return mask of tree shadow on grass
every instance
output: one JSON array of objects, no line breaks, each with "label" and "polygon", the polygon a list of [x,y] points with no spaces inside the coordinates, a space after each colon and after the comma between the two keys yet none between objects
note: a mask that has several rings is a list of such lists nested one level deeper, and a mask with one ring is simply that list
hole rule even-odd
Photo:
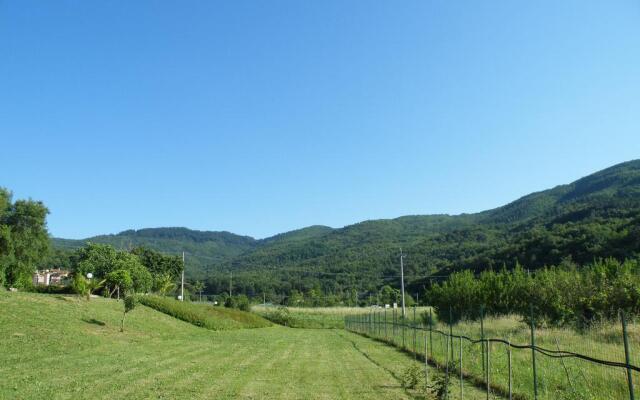
[{"label": "tree shadow on grass", "polygon": [[106,324],[105,322],[98,320],[94,318],[88,319],[90,318],[82,318],[81,320],[84,322],[100,326],[105,326]]}]

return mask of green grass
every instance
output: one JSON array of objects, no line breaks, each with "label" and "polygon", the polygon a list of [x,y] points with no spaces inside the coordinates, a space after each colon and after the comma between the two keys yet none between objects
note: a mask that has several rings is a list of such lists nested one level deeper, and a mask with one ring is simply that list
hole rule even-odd
[{"label": "green grass", "polygon": [[[197,327],[144,306],[139,306],[128,314],[124,333],[118,332],[123,306],[121,302],[99,298],[88,302],[77,297],[21,293],[3,293],[0,297],[0,399],[111,399],[115,398],[154,399],[408,399],[416,394],[402,389],[397,379],[407,367],[415,363],[412,358],[390,347],[342,330],[291,329],[278,326],[264,328],[213,331]],[[469,387],[465,399],[484,398],[481,393]]]},{"label": "green grass", "polygon": [[222,330],[248,328],[258,328],[270,326],[270,322],[255,314],[239,310],[212,306],[213,305],[178,301],[169,297],[151,296],[139,296],[140,303],[174,317],[201,327],[213,330]]},{"label": "green grass", "polygon": [[[622,399],[629,398],[626,376],[626,370],[599,365],[573,358],[549,358],[537,352],[536,359],[539,399]],[[560,328],[538,328],[535,334],[537,345],[552,350],[566,350],[605,360],[624,362],[624,351],[620,324],[606,323],[583,332]],[[514,344],[529,345],[531,332],[529,327],[516,317],[485,318],[485,338],[504,338]],[[532,353],[530,349],[512,349],[513,390],[524,397],[533,399],[533,382]],[[506,345],[493,342],[491,346],[490,365],[490,383],[505,389],[508,387],[508,354]],[[416,336],[416,351],[420,354],[425,354],[425,338],[429,344],[427,348],[431,358],[443,366],[447,361],[447,343],[444,336],[434,333],[430,336],[426,331],[418,330]],[[481,345],[462,341],[463,372],[479,380],[483,378]],[[403,335],[401,326],[394,330],[390,323],[385,332],[384,323],[374,330],[363,330],[371,336],[387,339],[399,347],[403,346]],[[640,359],[640,325],[631,322],[629,329],[632,357],[631,362],[637,366]],[[453,334],[477,338],[481,336],[479,322],[465,322],[453,326]],[[407,327],[404,336],[404,348],[414,351],[413,330]],[[454,338],[454,360],[459,361],[460,341]],[[449,330],[445,324],[438,324],[435,328],[445,332]],[[640,374],[633,372],[634,382],[639,382]],[[636,399],[640,394],[640,390],[635,389]],[[380,314],[379,321],[384,322],[384,315]]]},{"label": "green grass", "polygon": [[344,328],[344,317],[347,315],[361,314],[367,312],[366,309],[354,307],[307,308],[291,307],[287,308],[271,306],[264,306],[258,305],[252,307],[252,311],[275,323],[294,328],[312,328],[316,329],[320,328],[339,329]]},{"label": "green grass", "polygon": [[[252,307],[252,311],[270,320],[275,323],[295,328],[323,328],[344,329],[344,320],[346,316],[367,314],[374,310],[378,311],[381,309],[373,309],[369,307],[290,307],[286,308],[286,317],[283,313],[281,307],[273,306],[268,306],[256,305]],[[428,309],[425,307],[417,307],[417,315]],[[411,307],[407,312],[413,312]],[[390,316],[393,310],[388,310]],[[401,312],[397,310],[398,314]]]}]

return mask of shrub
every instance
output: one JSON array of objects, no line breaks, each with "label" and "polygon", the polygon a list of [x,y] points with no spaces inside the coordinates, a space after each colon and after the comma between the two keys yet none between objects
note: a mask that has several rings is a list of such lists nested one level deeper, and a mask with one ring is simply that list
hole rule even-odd
[{"label": "shrub", "polygon": [[288,308],[283,306],[281,306],[276,309],[268,312],[264,314],[264,317],[269,320],[280,325],[287,326],[291,326],[292,318]]},{"label": "shrub", "polygon": [[413,363],[405,369],[402,374],[400,378],[401,384],[403,388],[408,389],[413,389],[417,387],[419,382],[422,375],[421,368],[415,363]]}]

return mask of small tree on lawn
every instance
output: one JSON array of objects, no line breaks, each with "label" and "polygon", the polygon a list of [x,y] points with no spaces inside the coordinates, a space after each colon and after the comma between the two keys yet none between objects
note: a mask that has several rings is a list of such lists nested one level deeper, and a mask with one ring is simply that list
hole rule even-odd
[{"label": "small tree on lawn", "polygon": [[136,296],[133,294],[129,294],[125,296],[124,301],[124,310],[121,325],[121,332],[124,332],[124,326],[126,314],[134,309],[136,305],[137,301]]}]

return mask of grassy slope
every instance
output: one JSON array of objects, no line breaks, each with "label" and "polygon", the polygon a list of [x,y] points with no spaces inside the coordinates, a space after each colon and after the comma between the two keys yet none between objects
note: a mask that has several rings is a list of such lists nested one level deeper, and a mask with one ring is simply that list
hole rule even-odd
[{"label": "grassy slope", "polygon": [[276,327],[215,332],[193,326],[143,306],[136,308],[127,318],[125,334],[118,332],[122,304],[111,300],[96,299],[86,302],[73,297],[0,292],[0,399],[96,399],[105,398],[168,399],[180,397],[194,399],[214,398],[349,399],[400,399],[409,397],[395,378],[413,361],[404,354],[353,334],[342,331],[291,329]]}]

